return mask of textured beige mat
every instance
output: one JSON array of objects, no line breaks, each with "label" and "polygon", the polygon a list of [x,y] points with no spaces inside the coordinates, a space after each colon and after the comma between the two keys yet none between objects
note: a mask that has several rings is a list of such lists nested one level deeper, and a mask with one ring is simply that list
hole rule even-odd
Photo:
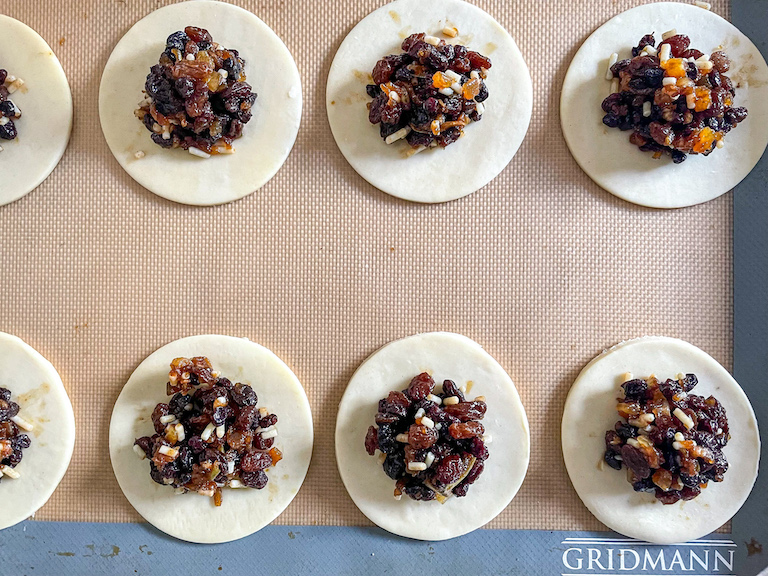
[{"label": "textured beige mat", "polygon": [[[516,499],[490,526],[498,528],[601,529],[573,492],[562,463],[559,439],[560,416],[567,390],[583,365],[602,349],[624,339],[652,333],[680,337],[700,346],[729,368],[732,358],[731,195],[700,206],[672,211],[649,210],[622,202],[595,186],[570,157],[559,128],[559,91],[569,60],[587,35],[611,16],[639,2],[591,0],[541,2],[478,0],[516,39],[532,72],[535,98],[529,136],[507,170],[481,191],[450,204],[421,206],[394,199],[369,186],[345,163],[330,134],[324,108],[325,77],[336,49],[349,29],[383,0],[345,0],[329,5],[301,0],[237,1],[271,26],[291,49],[303,78],[305,109],[296,147],[280,173],[258,193],[232,204],[210,208],[187,207],[162,200],[133,183],[109,153],[99,127],[97,101],[100,72],[118,38],[137,20],[166,2],[142,0],[0,0],[0,11],[34,27],[53,47],[69,76],[75,104],[74,136],[60,166],[40,188],[14,204],[0,208],[0,329],[17,335],[42,352],[59,370],[75,406],[79,434],[70,471],[38,520],[135,521],[140,519],[119,491],[108,458],[107,433],[112,404],[133,369],[154,349],[181,336],[207,332],[246,336],[272,349],[293,368],[308,392],[315,419],[315,455],[303,490],[277,522],[287,524],[368,524],[345,493],[336,469],[333,447],[336,406],[353,371],[368,354],[390,340],[425,330],[453,330],[477,340],[505,367],[519,388],[531,424],[532,454],[528,477]],[[712,9],[727,17],[727,1],[716,0]]]}]

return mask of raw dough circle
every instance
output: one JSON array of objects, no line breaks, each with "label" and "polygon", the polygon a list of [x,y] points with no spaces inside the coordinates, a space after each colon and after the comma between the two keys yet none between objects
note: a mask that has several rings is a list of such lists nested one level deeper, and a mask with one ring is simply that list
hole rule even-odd
[{"label": "raw dough circle", "polygon": [[0,140],[3,150],[0,154],[0,207],[24,196],[41,184],[57,166],[67,147],[72,127],[73,109],[71,93],[63,68],[50,47],[41,36],[24,24],[10,17],[0,14],[0,66],[9,73],[24,80],[25,86],[9,97],[22,111],[22,117],[16,123],[19,135],[12,141]]},{"label": "raw dough circle", "polygon": [[[169,5],[152,12],[133,26],[115,47],[104,69],[99,92],[99,112],[104,135],[115,158],[134,180],[152,192],[169,200],[189,205],[216,205],[240,199],[265,185],[283,165],[294,144],[300,123],[302,106],[301,82],[296,64],[284,43],[262,20],[244,9],[220,1],[198,0]],[[165,48],[165,40],[172,33],[191,25],[207,29],[218,44],[238,51],[245,61],[247,81],[258,95],[253,108],[253,117],[245,127],[241,138],[234,141],[235,154],[201,159],[181,149],[163,149],[150,140],[151,134],[133,114],[142,99],[146,76]],[[146,154],[140,160],[134,156],[139,150]]]},{"label": "raw dough circle", "polygon": [[[587,175],[605,190],[627,201],[648,207],[669,208],[685,207],[712,200],[735,187],[756,165],[768,143],[768,66],[753,43],[733,25],[716,14],[691,4],[677,3],[655,3],[636,7],[622,13],[602,25],[585,41],[572,60],[563,84],[560,107],[563,134],[574,158]],[[667,155],[655,161],[650,153],[642,152],[628,140],[630,133],[603,126],[601,103],[610,91],[610,83],[605,77],[609,56],[616,51],[620,58],[631,57],[630,49],[646,34],[654,32],[657,42],[661,42],[661,33],[674,28],[691,38],[691,47],[712,53],[721,44],[731,58],[732,67],[728,74],[737,86],[734,105],[748,107],[748,118],[725,136],[723,149],[714,150],[710,156],[690,155],[683,163],[675,165]]]},{"label": "raw dough circle", "polygon": [[0,387],[9,389],[12,394],[11,400],[20,406],[19,416],[33,424],[35,429],[24,433],[30,436],[32,443],[30,447],[24,450],[22,462],[14,469],[21,475],[18,479],[3,478],[0,484],[0,493],[3,503],[0,519],[0,531],[28,518],[47,502],[62,479],[69,465],[73,451],[75,438],[75,424],[72,406],[59,375],[49,361],[17,337],[0,332]]},{"label": "raw dough circle", "polygon": [[[760,452],[760,443],[756,419],[748,399],[735,380],[716,360],[691,344],[677,339],[662,337],[645,337],[621,343],[593,359],[582,371],[572,386],[566,401],[562,424],[562,444],[565,463],[574,488],[585,505],[599,520],[615,531],[627,536],[659,544],[669,544],[690,541],[711,533],[724,524],[739,510],[749,494],[756,479]],[[673,378],[680,373],[695,373],[700,382],[691,393],[707,397],[713,394],[726,409],[731,438],[723,451],[730,464],[722,483],[713,482],[695,499],[670,505],[662,505],[653,494],[634,492],[626,477],[626,470],[617,471],[601,464],[605,448],[604,435],[620,419],[616,411],[616,399],[619,395],[622,375],[628,372],[639,378],[645,378],[654,373],[659,379]]]},{"label": "raw dough circle", "polygon": [[[218,543],[232,541],[252,534],[271,522],[290,504],[304,481],[311,457],[313,444],[313,425],[308,399],[299,381],[287,365],[269,350],[246,339],[219,335],[198,335],[177,340],[162,347],[146,358],[134,371],[119,396],[112,414],[109,439],[111,462],[120,487],[131,504],[147,521],[167,534],[186,541],[201,543]],[[259,406],[265,406],[279,418],[277,444],[285,456],[269,473],[269,482],[264,489],[224,489],[222,506],[215,508],[212,499],[194,494],[176,495],[172,488],[159,485],[150,479],[148,461],[140,461],[133,450],[134,439],[155,433],[149,416],[158,402],[167,402],[166,387],[170,362],[176,357],[207,356],[215,370],[232,381],[251,385],[258,396]]]},{"label": "raw dough circle", "polygon": [[[532,85],[529,71],[515,42],[506,30],[486,12],[461,0],[397,0],[371,13],[355,26],[339,47],[330,69],[326,92],[326,104],[331,130],[342,153],[358,174],[374,186],[391,195],[415,202],[434,203],[450,201],[473,193],[496,177],[509,163],[521,144],[528,129],[532,110]],[[492,66],[486,81],[490,94],[482,120],[469,125],[460,141],[444,149],[427,150],[408,158],[404,154],[411,148],[402,141],[386,146],[379,134],[379,127],[369,124],[366,103],[370,100],[365,91],[365,85],[371,82],[369,74],[378,60],[387,55],[401,52],[400,45],[404,36],[422,31],[437,35],[448,22],[459,29],[461,43],[491,58]]]},{"label": "raw dough circle", "polygon": [[[475,530],[495,518],[511,501],[522,484],[529,463],[530,441],[527,417],[514,384],[502,367],[474,341],[455,333],[436,332],[415,335],[387,344],[364,361],[352,377],[339,406],[335,438],[337,462],[344,485],[360,511],[381,528],[405,537],[433,541],[453,538]],[[417,502],[404,495],[399,501],[393,498],[394,481],[385,474],[377,457],[368,455],[363,444],[367,429],[374,422],[378,401],[391,391],[404,389],[413,377],[422,372],[429,372],[438,384],[449,378],[461,386],[472,381],[471,396],[484,395],[489,408],[482,422],[493,441],[489,446],[490,457],[482,474],[463,498],[450,498],[444,505],[435,501]]]}]

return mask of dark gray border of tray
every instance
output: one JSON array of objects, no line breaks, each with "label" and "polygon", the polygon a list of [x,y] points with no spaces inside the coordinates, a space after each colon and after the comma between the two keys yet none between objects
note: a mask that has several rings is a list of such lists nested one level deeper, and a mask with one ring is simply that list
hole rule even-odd
[{"label": "dark gray border of tray", "polygon": [[[737,188],[733,201],[734,362],[734,376],[749,396],[761,428],[762,444],[760,474],[750,497],[732,523],[733,540],[740,544],[737,565],[742,576],[753,576],[768,568],[768,442],[765,437],[768,426],[768,387],[765,382],[768,371],[768,154],[764,154],[757,166]],[[768,61],[768,3],[764,0],[732,0],[732,22],[753,42]]]},{"label": "dark gray border of tray", "polygon": [[[680,546],[651,546],[608,532],[577,532],[482,530],[448,542],[430,543],[402,539],[375,528],[316,526],[269,526],[247,539],[223,545],[194,545],[170,538],[146,524],[100,524],[27,521],[0,533],[0,565],[2,574],[74,576],[108,574],[323,574],[417,575],[432,574],[550,576],[684,575],[758,576],[763,570],[768,575],[768,442],[762,444],[761,474],[749,500],[734,518],[732,535],[717,535]],[[768,426],[768,286],[768,156],[764,156],[754,171],[739,185],[734,197],[733,249],[734,299],[734,376],[750,398],[764,433]],[[732,22],[753,41],[768,60],[768,0],[732,0]]]}]

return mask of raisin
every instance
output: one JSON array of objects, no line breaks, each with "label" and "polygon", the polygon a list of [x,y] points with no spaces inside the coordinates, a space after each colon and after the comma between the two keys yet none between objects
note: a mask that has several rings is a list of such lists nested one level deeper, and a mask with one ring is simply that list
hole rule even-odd
[{"label": "raisin", "polygon": [[210,34],[207,30],[197,27],[187,26],[184,31],[191,41],[198,43],[203,42],[212,43],[212,38]]},{"label": "raisin", "polygon": [[151,417],[154,427],[156,433],[161,434],[165,431],[166,425],[160,421],[161,418],[170,414],[170,409],[168,404],[162,403],[158,403],[152,413]]},{"label": "raisin", "polygon": [[245,406],[240,412],[235,422],[234,427],[239,430],[246,432],[256,428],[258,421],[258,409],[254,406]]},{"label": "raisin", "polygon": [[465,439],[480,436],[484,433],[484,427],[480,422],[474,421],[468,422],[450,424],[449,431],[452,437],[456,439]]},{"label": "raisin", "polygon": [[464,394],[458,385],[454,381],[450,380],[444,380],[443,385],[443,397],[449,397],[454,396],[458,397],[460,402],[464,402],[465,398]]},{"label": "raisin", "polygon": [[268,482],[268,475],[262,470],[251,472],[241,472],[241,480],[246,486],[257,489],[263,489]]},{"label": "raisin", "polygon": [[385,459],[383,466],[384,472],[392,479],[396,480],[404,476],[406,472],[405,462],[402,454],[398,453],[396,454],[388,454]]},{"label": "raisin", "polygon": [[412,401],[424,400],[433,390],[435,385],[434,381],[430,375],[426,373],[422,373],[412,379],[405,393]]},{"label": "raisin", "polygon": [[435,492],[431,489],[419,482],[409,482],[404,489],[406,495],[415,500],[420,501],[429,501],[435,499]]},{"label": "raisin", "polygon": [[662,41],[659,45],[659,50],[663,44],[668,44],[670,47],[672,57],[679,58],[688,50],[690,43],[690,39],[688,36],[681,34],[676,35]]},{"label": "raisin", "polygon": [[369,426],[365,439],[365,446],[366,450],[369,455],[373,455],[378,447],[378,434],[377,430],[375,426]]},{"label": "raisin", "polygon": [[454,454],[443,459],[437,467],[434,477],[435,482],[440,486],[447,486],[456,482],[466,473],[468,464],[460,455]]},{"label": "raisin", "polygon": [[272,459],[268,453],[256,451],[245,453],[240,462],[242,470],[249,472],[264,470],[272,466]]},{"label": "raisin", "polygon": [[453,494],[458,497],[462,497],[465,496],[470,485],[474,483],[483,471],[485,465],[484,461],[478,460],[477,459],[467,475],[461,483],[453,489]]},{"label": "raisin", "polygon": [[410,426],[408,433],[408,441],[409,445],[416,449],[425,449],[431,447],[438,440],[438,432],[433,428],[428,428],[424,425],[414,424]]},{"label": "raisin", "polygon": [[626,398],[632,400],[639,400],[645,398],[648,390],[647,383],[641,379],[634,379],[624,382],[622,385]]},{"label": "raisin", "polygon": [[391,414],[395,414],[401,417],[406,416],[407,410],[411,403],[411,402],[407,396],[401,392],[395,391],[391,391],[386,400],[384,411]]},{"label": "raisin", "polygon": [[479,420],[483,418],[487,408],[485,402],[481,401],[472,401],[470,402],[460,402],[456,404],[444,406],[444,410],[447,414],[456,418],[463,422],[467,422],[473,420]]},{"label": "raisin", "polygon": [[624,463],[638,478],[643,479],[648,478],[651,474],[651,470],[648,461],[642,452],[638,449],[632,446],[624,445],[621,450],[621,455]]}]

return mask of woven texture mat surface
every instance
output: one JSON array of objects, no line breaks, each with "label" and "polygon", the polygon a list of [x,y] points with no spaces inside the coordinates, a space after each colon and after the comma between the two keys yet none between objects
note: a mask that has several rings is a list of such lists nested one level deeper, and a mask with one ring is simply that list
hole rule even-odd
[{"label": "woven texture mat surface", "polygon": [[[303,80],[304,116],[295,148],[278,175],[259,192],[235,203],[211,208],[188,207],[162,200],[134,183],[111,156],[100,130],[97,109],[99,75],[113,47],[134,22],[167,2],[143,0],[0,0],[0,11],[30,25],[46,39],[60,58],[72,86],[76,123],[70,147],[53,175],[29,196],[0,209],[0,329],[23,338],[57,366],[75,406],[78,434],[73,460],[66,478],[36,519],[115,522],[141,520],[121,493],[110,467],[107,437],[111,408],[130,373],[151,351],[177,338],[201,332],[245,336],[273,350],[293,368],[308,393],[315,420],[315,453],[304,488],[276,523],[368,525],[347,495],[337,472],[333,448],[336,408],[350,376],[363,359],[387,341],[422,331],[456,331],[477,340],[506,368],[520,391],[531,424],[532,454],[527,478],[517,497],[490,528],[601,529],[571,488],[561,457],[559,430],[565,395],[581,367],[600,351],[624,339],[650,334],[680,337],[702,348],[729,368],[732,360],[731,194],[703,205],[672,211],[645,209],[618,200],[592,183],[571,158],[559,129],[559,92],[568,63],[583,40],[605,20],[639,2],[590,0],[540,2],[476,0],[514,36],[529,66],[534,82],[534,110],[528,136],[511,164],[485,188],[461,200],[441,205],[416,205],[391,198],[370,186],[349,167],[332,140],[325,113],[325,79],[335,51],[349,29],[383,0],[343,0],[333,3],[281,0],[237,1],[272,27],[294,54]],[[727,17],[727,1],[716,0],[712,10]]]}]

